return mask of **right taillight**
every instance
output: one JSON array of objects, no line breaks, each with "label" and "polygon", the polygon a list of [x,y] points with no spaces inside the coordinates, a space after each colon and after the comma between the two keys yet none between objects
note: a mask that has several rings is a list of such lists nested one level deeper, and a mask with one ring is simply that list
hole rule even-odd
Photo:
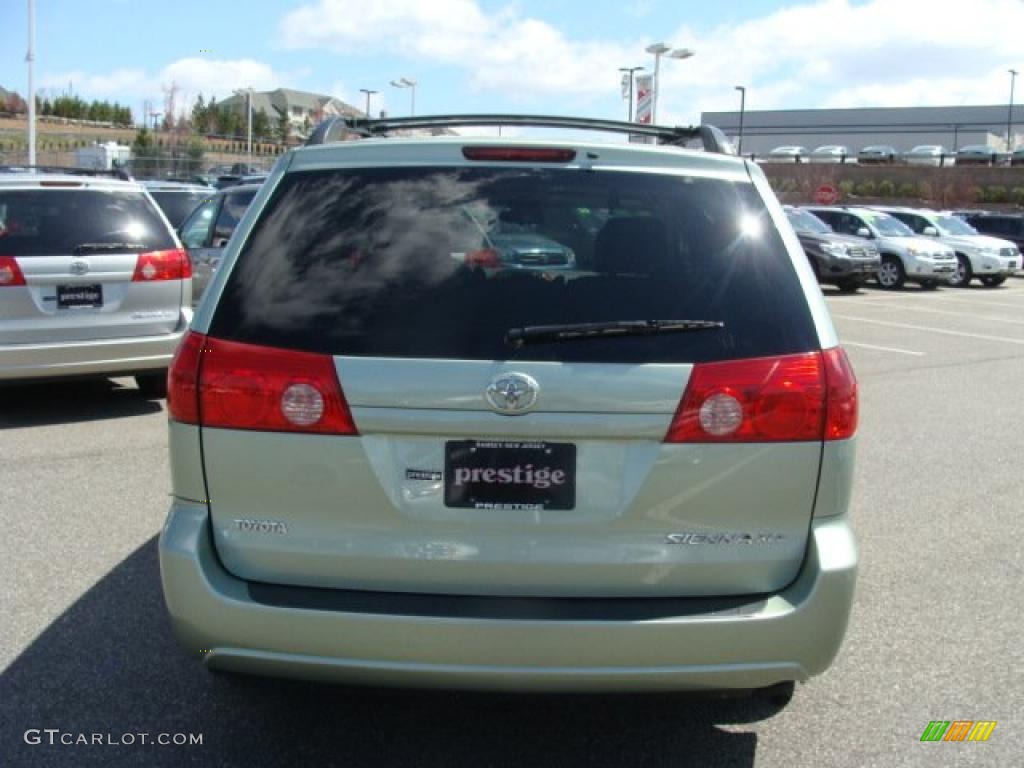
[{"label": "right taillight", "polygon": [[822,351],[823,364],[827,389],[826,395],[827,405],[824,440],[839,440],[853,437],[857,429],[859,417],[857,383],[852,367],[844,350],[839,347]]},{"label": "right taillight", "polygon": [[170,280],[190,279],[192,275],[192,265],[186,249],[169,249],[171,250],[153,251],[139,254],[132,279],[133,282],[152,282]]},{"label": "right taillight", "polygon": [[25,286],[25,281],[24,276],[15,258],[11,256],[0,256],[0,287],[17,286]]},{"label": "right taillight", "polygon": [[857,421],[856,381],[844,351],[838,348],[822,352],[697,364],[693,368],[686,390],[665,438],[665,442],[714,443],[743,442],[790,442],[846,439],[855,433]]},{"label": "right taillight", "polygon": [[266,347],[221,340],[190,333],[183,342],[169,372],[168,403],[170,415],[177,420],[209,427],[251,430],[353,435],[357,432],[335,370],[333,358],[329,355]]}]

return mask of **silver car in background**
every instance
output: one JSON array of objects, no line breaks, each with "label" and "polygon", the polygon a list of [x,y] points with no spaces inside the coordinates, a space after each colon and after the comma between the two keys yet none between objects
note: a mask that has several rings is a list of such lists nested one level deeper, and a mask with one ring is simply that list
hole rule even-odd
[{"label": "silver car in background", "polygon": [[179,233],[182,243],[187,250],[193,266],[192,291],[192,303],[198,304],[217,269],[224,250],[245,211],[259,190],[259,185],[248,184],[232,186],[207,195],[180,226]]},{"label": "silver car in background", "polygon": [[139,183],[110,178],[39,171],[0,174],[0,383],[76,376],[95,377],[134,375],[140,388],[148,395],[159,396],[165,391],[167,366],[191,319],[191,264],[165,217]]},{"label": "silver car in background", "polygon": [[812,151],[808,159],[812,163],[836,163],[840,164],[855,161],[855,157],[851,155],[849,147],[841,145],[823,145]]},{"label": "silver car in background", "polygon": [[828,224],[835,232],[869,239],[876,245],[881,257],[877,278],[880,287],[899,290],[907,281],[919,283],[924,289],[933,289],[954,279],[957,263],[953,250],[934,240],[916,236],[912,230],[896,218],[877,210],[859,207],[828,207],[806,206],[808,210]]},{"label": "silver car in background", "polygon": [[952,214],[920,209],[889,207],[876,208],[898,219],[912,229],[918,235],[936,239],[953,250],[957,259],[957,270],[950,284],[957,287],[966,287],[976,277],[985,287],[997,287],[1021,268],[1021,254],[1012,242],[981,234],[966,222]]}]

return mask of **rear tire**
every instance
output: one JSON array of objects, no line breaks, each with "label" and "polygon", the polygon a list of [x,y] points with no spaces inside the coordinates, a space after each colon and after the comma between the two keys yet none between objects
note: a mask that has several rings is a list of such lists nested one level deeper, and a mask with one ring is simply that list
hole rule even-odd
[{"label": "rear tire", "polygon": [[857,293],[864,283],[860,280],[851,278],[838,281],[837,286],[840,292],[848,294]]},{"label": "rear tire", "polygon": [[890,290],[900,289],[904,286],[906,279],[906,275],[905,270],[901,261],[898,257],[892,256],[884,256],[878,270],[877,277],[878,282],[881,287]]},{"label": "rear tire", "polygon": [[953,278],[950,282],[951,286],[962,288],[967,287],[973,278],[973,272],[969,261],[966,256],[957,253],[957,268]]},{"label": "rear tire", "polygon": [[167,376],[165,371],[158,373],[138,375],[134,377],[137,385],[142,395],[148,399],[159,399],[167,397]]},{"label": "rear tire", "polygon": [[988,276],[979,278],[985,287],[995,287],[1001,285],[1005,282],[1006,278],[1005,276]]}]

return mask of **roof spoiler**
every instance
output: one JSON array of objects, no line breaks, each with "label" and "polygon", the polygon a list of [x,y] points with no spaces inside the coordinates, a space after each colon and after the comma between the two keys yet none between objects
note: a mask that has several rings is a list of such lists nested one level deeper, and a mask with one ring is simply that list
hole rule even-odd
[{"label": "roof spoiler", "polygon": [[716,127],[706,124],[694,127],[663,126],[617,121],[556,116],[484,114],[369,119],[364,117],[338,116],[329,118],[318,125],[306,142],[306,146],[330,143],[348,138],[364,138],[384,136],[395,130],[434,129],[468,126],[505,126],[546,127],[609,132],[654,138],[658,144],[680,146],[699,139],[705,151],[719,154],[736,155],[736,150],[724,133]]},{"label": "roof spoiler", "polygon": [[48,165],[26,165],[0,165],[0,172],[10,173],[34,172],[86,176],[102,176],[129,181],[133,180],[132,176],[122,169],[93,169]]}]

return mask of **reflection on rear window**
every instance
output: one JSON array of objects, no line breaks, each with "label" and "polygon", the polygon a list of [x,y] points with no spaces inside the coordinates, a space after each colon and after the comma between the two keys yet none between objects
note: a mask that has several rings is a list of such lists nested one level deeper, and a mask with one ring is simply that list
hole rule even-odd
[{"label": "reflection on rear window", "polygon": [[[269,202],[231,273],[211,327],[212,335],[237,341],[345,355],[467,359],[520,359],[592,362],[682,362],[803,352],[815,348],[815,329],[790,259],[756,191],[750,183],[643,173],[475,168],[428,168],[309,172],[285,177]],[[724,331],[539,343],[515,350],[506,345],[505,332],[512,327],[640,319],[698,319],[724,321]]]},{"label": "reflection on rear window", "polygon": [[148,251],[175,248],[173,238],[154,208],[141,192],[61,189],[0,190],[0,253],[18,257],[72,254],[76,246],[87,243],[130,243]]}]

